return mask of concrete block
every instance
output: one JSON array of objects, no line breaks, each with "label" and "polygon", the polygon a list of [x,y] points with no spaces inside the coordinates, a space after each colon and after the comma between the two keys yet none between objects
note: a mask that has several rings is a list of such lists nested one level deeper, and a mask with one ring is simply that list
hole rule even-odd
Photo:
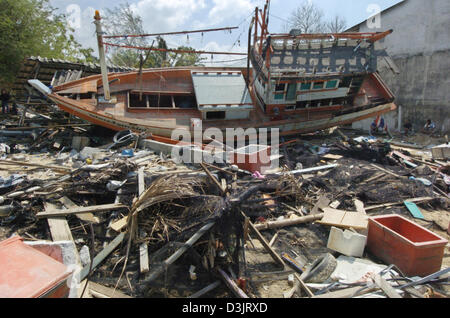
[{"label": "concrete block", "polygon": [[344,231],[335,227],[332,227],[330,233],[328,241],[327,248],[338,252],[347,256],[362,257],[364,252],[365,247],[367,240],[367,236],[366,236],[347,230]]},{"label": "concrete block", "polygon": [[75,136],[72,140],[72,149],[74,149],[79,152],[80,151],[84,148],[88,146],[89,146],[90,140],[88,137]]}]

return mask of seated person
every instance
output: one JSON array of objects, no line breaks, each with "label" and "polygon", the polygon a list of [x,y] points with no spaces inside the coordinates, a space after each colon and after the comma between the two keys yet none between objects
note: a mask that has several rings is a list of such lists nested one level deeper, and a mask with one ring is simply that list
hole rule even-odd
[{"label": "seated person", "polygon": [[403,127],[404,127],[405,131],[404,134],[405,132],[405,136],[408,136],[412,131],[412,125],[408,120]]},{"label": "seated person", "polygon": [[371,134],[373,135],[373,134],[385,132],[388,133],[387,125],[385,123],[384,118],[377,117],[372,123],[370,129]]},{"label": "seated person", "polygon": [[422,131],[424,133],[430,135],[434,134],[435,130],[436,132],[436,127],[435,123],[428,119]]}]

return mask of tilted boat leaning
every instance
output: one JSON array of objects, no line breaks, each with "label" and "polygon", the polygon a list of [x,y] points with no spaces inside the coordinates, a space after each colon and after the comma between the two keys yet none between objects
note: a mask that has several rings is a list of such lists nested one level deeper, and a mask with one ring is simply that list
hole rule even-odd
[{"label": "tilted boat leaning", "polygon": [[[103,74],[88,77],[56,86],[51,89],[32,79],[29,83],[38,89],[65,111],[95,124],[119,131],[128,129],[137,132],[146,132],[150,136],[172,137],[172,132],[176,129],[187,130],[193,134],[193,130],[200,122],[203,130],[214,127],[222,130],[225,136],[227,128],[278,128],[281,136],[305,133],[347,124],[395,110],[394,96],[377,72],[378,59],[386,57],[386,52],[378,47],[378,41],[393,32],[373,33],[306,34],[299,34],[294,30],[289,34],[269,34],[267,28],[267,4],[264,10],[257,10],[251,29],[254,25],[254,34],[249,40],[248,67],[185,67],[163,68],[124,73],[106,73],[102,34],[98,34],[101,60],[104,67]],[[100,28],[100,17],[96,14],[96,24]]]}]

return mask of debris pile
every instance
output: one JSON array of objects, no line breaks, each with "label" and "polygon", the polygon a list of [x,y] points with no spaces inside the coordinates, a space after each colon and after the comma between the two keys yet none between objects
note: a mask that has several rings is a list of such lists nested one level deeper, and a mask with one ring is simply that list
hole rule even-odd
[{"label": "debris pile", "polygon": [[[0,180],[0,241],[15,235],[26,241],[42,243],[68,241],[73,243],[75,283],[70,297],[237,297],[242,298],[347,297],[447,297],[449,259],[443,255],[447,245],[450,216],[448,209],[449,175],[447,162],[433,159],[430,152],[396,146],[390,141],[364,137],[352,138],[338,130],[331,134],[303,136],[301,140],[292,140],[281,147],[281,168],[266,171],[264,175],[241,170],[230,164],[182,164],[155,149],[143,149],[140,136],[127,132],[100,138],[80,123],[67,124],[67,118],[55,124],[58,114],[48,113],[36,117],[28,126],[14,127],[13,122],[21,117],[4,119],[1,133],[18,132],[3,135]],[[397,254],[423,243],[432,242],[434,263],[428,263],[418,255],[416,267],[408,268],[394,256],[388,255],[384,244],[375,234],[377,226],[398,234],[394,237],[403,237],[396,246],[410,241],[411,246],[402,248]],[[397,222],[410,222],[407,230]]]}]

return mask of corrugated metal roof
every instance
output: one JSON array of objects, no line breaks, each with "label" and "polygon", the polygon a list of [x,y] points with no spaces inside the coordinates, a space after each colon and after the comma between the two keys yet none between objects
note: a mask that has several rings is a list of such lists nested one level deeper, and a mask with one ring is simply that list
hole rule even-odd
[{"label": "corrugated metal roof", "polygon": [[[30,79],[37,79],[46,85],[49,86],[56,72],[75,71],[82,71],[81,77],[85,77],[102,73],[101,72],[101,68],[99,64],[89,63],[75,63],[70,61],[57,59],[50,59],[41,57],[30,57],[25,59],[17,76],[12,88],[16,92],[16,97],[20,100],[24,100],[28,97],[30,88],[27,81]],[[135,71],[138,70],[134,68],[115,66],[117,65],[108,65],[108,72],[128,72]]]},{"label": "corrugated metal roof", "polygon": [[213,107],[242,107],[246,108],[252,105],[252,101],[243,76],[241,72],[232,72],[228,71],[218,72],[200,72],[192,71],[192,76],[195,92],[200,110]]}]

